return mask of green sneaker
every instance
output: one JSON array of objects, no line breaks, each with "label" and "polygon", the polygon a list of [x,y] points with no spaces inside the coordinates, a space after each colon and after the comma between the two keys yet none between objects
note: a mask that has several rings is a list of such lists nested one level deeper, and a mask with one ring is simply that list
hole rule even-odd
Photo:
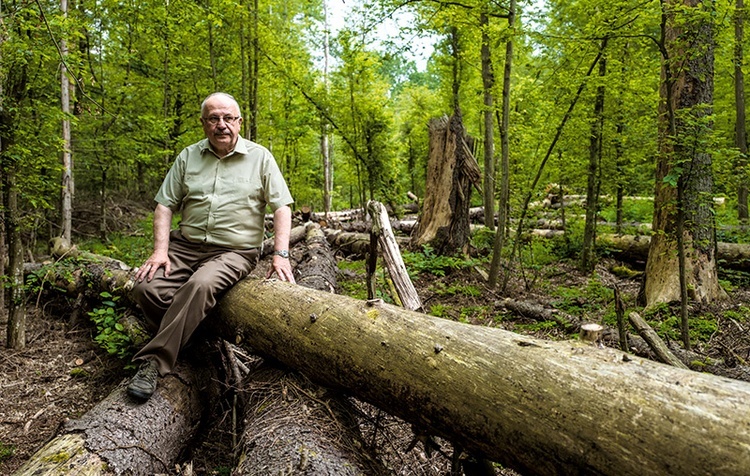
[{"label": "green sneaker", "polygon": [[127,393],[131,396],[143,400],[147,400],[151,397],[155,390],[157,385],[158,371],[158,366],[156,360],[150,359],[142,363],[138,371],[131,381],[127,388]]}]

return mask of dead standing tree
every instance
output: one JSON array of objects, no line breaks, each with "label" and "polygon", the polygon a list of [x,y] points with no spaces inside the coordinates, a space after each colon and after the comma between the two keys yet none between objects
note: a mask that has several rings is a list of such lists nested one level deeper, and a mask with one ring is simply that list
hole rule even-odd
[{"label": "dead standing tree", "polygon": [[478,188],[481,178],[481,172],[469,145],[474,141],[466,134],[460,115],[454,114],[450,119],[445,116],[431,121],[429,127],[430,144],[426,183],[426,191],[418,226],[412,238],[413,246],[431,245],[437,254],[452,254],[465,250],[469,241],[470,231],[469,209],[472,185]]}]

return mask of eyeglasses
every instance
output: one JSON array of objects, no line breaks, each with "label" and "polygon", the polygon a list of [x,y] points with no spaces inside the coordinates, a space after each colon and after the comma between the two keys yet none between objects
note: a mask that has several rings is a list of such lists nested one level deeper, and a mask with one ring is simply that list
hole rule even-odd
[{"label": "eyeglasses", "polygon": [[227,124],[231,124],[238,120],[241,116],[231,116],[227,115],[222,117],[218,116],[212,116],[202,119],[208,122],[212,125],[217,125],[222,120]]}]

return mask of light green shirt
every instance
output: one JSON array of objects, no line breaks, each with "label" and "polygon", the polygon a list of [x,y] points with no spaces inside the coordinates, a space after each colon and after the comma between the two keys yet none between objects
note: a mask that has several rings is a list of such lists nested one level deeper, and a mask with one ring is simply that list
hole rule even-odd
[{"label": "light green shirt", "polygon": [[260,247],[264,238],[264,216],[267,205],[273,211],[294,201],[272,154],[266,148],[240,137],[232,153],[220,160],[213,151],[207,139],[187,147],[178,155],[155,198],[157,202],[176,212],[182,208],[181,233],[189,241],[239,249]]}]

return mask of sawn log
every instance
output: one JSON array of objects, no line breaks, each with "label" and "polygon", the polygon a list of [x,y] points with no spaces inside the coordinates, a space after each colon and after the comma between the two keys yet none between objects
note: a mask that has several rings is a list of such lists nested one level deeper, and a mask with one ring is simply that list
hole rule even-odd
[{"label": "sawn log", "polygon": [[744,475],[750,466],[750,383],[667,366],[616,351],[569,342],[544,341],[493,328],[474,326],[436,318],[381,303],[373,304],[278,282],[248,279],[235,286],[220,303],[220,321],[227,332],[237,332],[254,350],[273,357],[324,385],[341,389],[449,440],[461,442],[464,448],[526,474],[699,475],[709,474]]}]

